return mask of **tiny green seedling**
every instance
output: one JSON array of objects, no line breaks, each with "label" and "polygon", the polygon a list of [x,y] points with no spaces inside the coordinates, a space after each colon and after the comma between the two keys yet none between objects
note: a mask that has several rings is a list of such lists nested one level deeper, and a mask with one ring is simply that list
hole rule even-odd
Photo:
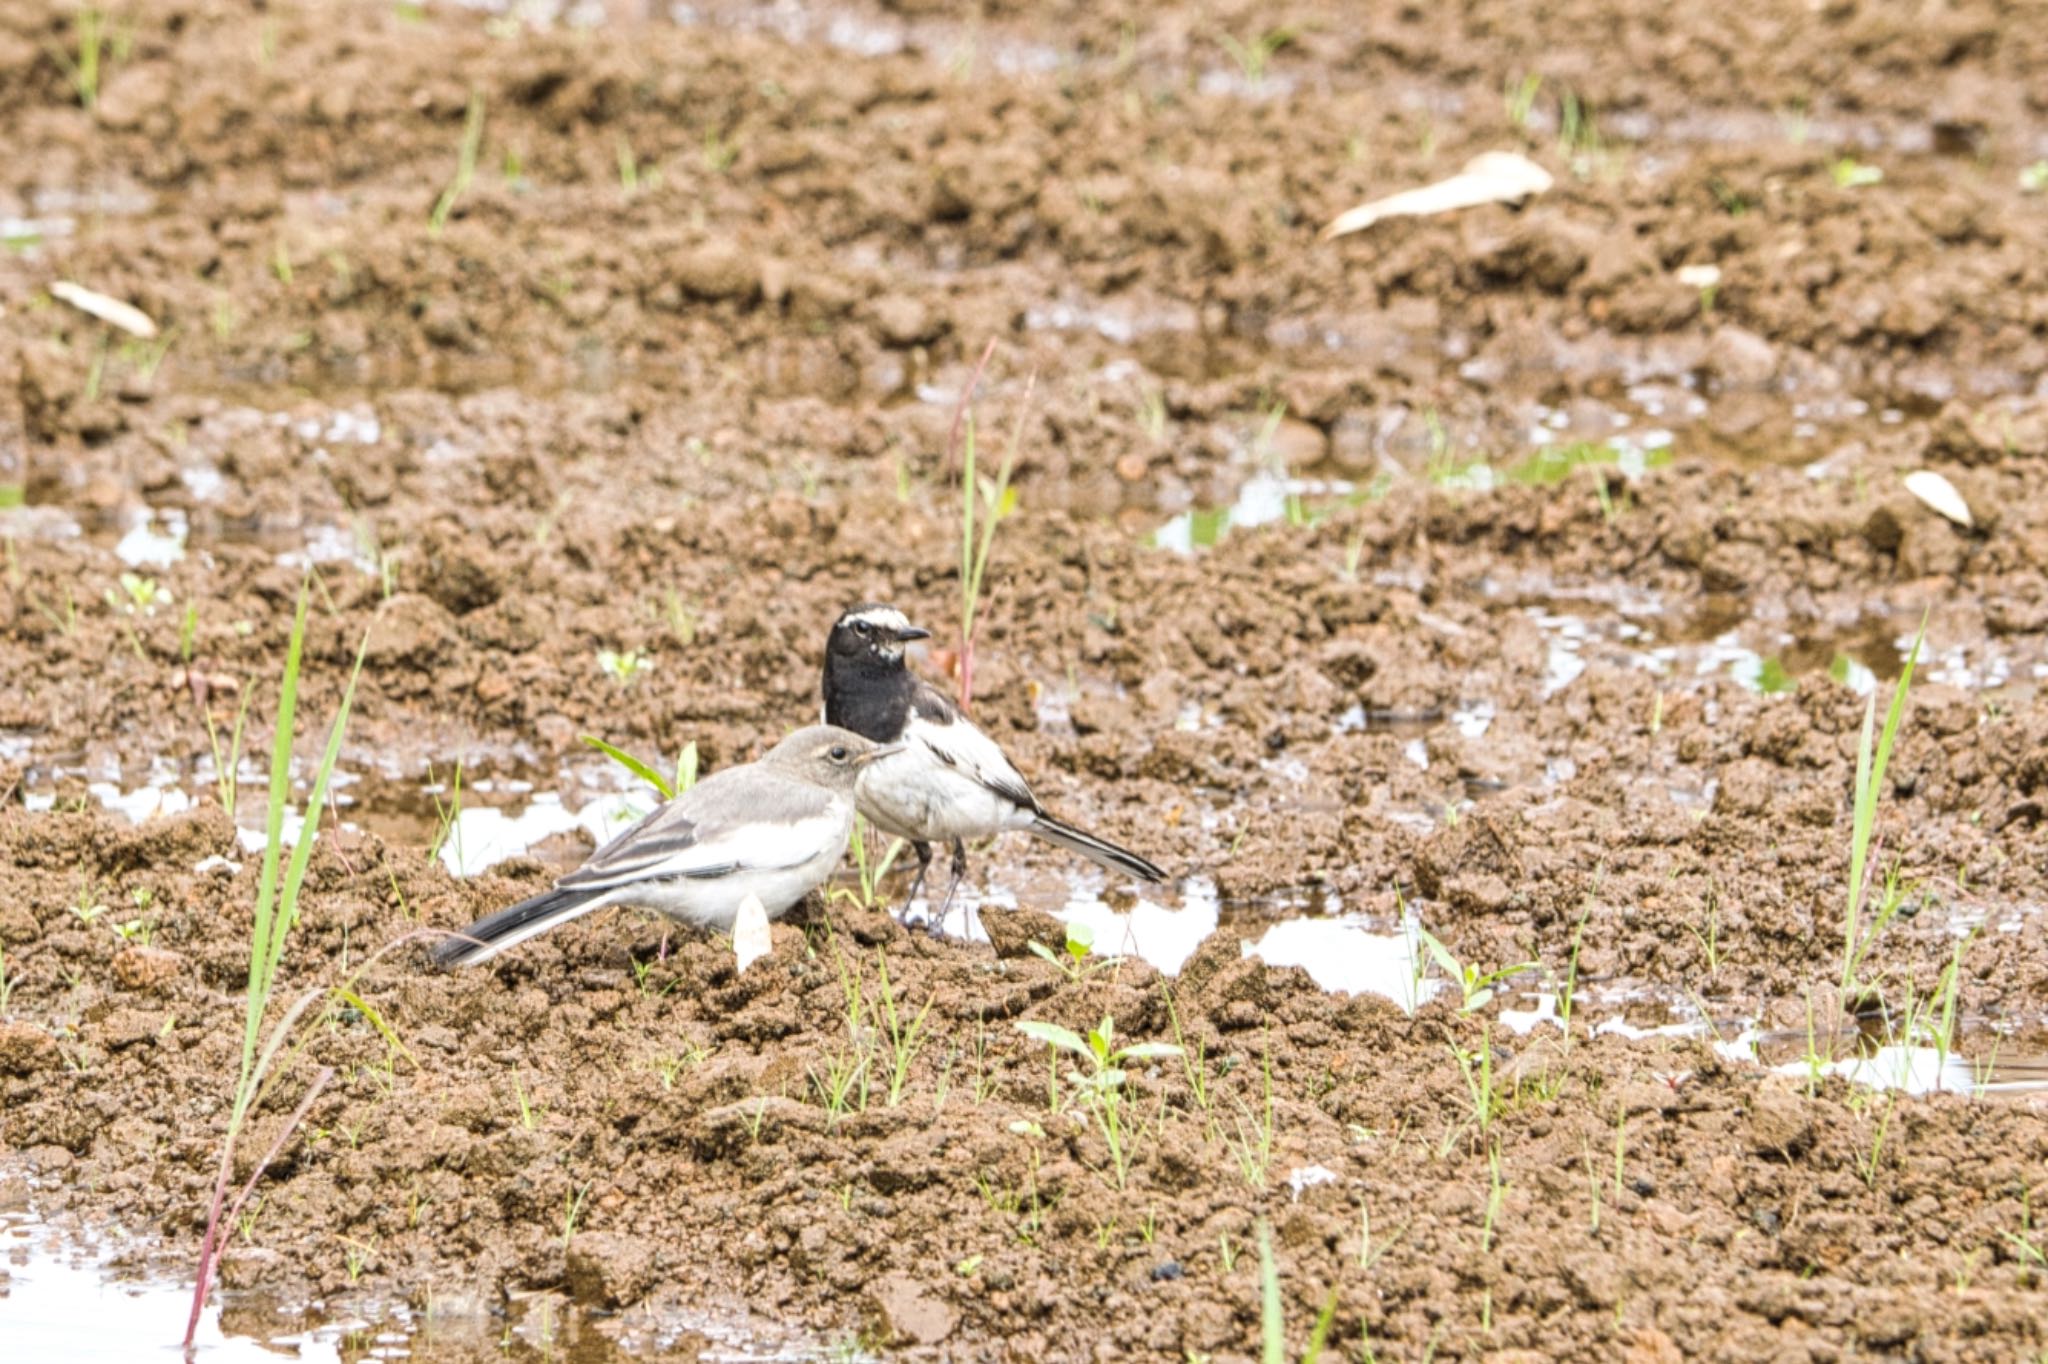
[{"label": "tiny green seedling", "polygon": [[431,761],[428,766],[429,793],[437,815],[437,830],[428,852],[429,861],[440,861],[444,850],[453,838],[457,866],[466,866],[461,840],[463,764],[458,758],[447,786],[448,798],[443,801],[440,784],[436,779]]},{"label": "tiny green seedling", "polygon": [[1218,42],[1234,60],[1247,83],[1256,86],[1263,83],[1272,57],[1281,49],[1294,41],[1294,30],[1282,27],[1265,31],[1247,39],[1240,39],[1229,33],[1219,35]]},{"label": "tiny green seedling", "polygon": [[485,100],[481,91],[473,89],[469,95],[455,173],[437,200],[430,215],[429,238],[439,239],[456,205],[472,181],[481,147],[485,121]]},{"label": "tiny green seedling", "polygon": [[1020,1032],[1053,1048],[1080,1057],[1090,1067],[1085,1073],[1077,1068],[1069,1071],[1067,1080],[1082,1111],[1097,1118],[1108,1144],[1115,1188],[1125,1188],[1132,1151],[1131,1140],[1137,1133],[1128,1127],[1123,1112],[1126,1063],[1181,1056],[1181,1047],[1167,1043],[1142,1043],[1116,1048],[1113,1018],[1107,1017],[1084,1038],[1069,1029],[1049,1022],[1021,1020],[1014,1025]]},{"label": "tiny green seedling", "polygon": [[153,579],[124,571],[119,578],[119,591],[109,588],[104,596],[110,606],[129,615],[153,616],[157,607],[171,603],[172,597],[170,590]]},{"label": "tiny green seedling", "polygon": [[1880,184],[1884,178],[1884,171],[1879,167],[1859,162],[1855,158],[1844,155],[1830,164],[1830,175],[1837,188],[1849,190],[1871,187]]},{"label": "tiny green seedling", "polygon": [[652,671],[653,659],[651,654],[636,650],[619,651],[605,649],[599,651],[597,657],[600,669],[623,687],[631,686],[644,674]]},{"label": "tiny green seedling", "polygon": [[2018,179],[2019,187],[2023,193],[2038,194],[2048,190],[2048,159],[2036,160],[2022,170]]},{"label": "tiny green seedling", "polygon": [[1118,958],[1106,957],[1089,964],[1086,960],[1093,948],[1095,940],[1094,930],[1087,924],[1076,921],[1067,924],[1064,956],[1035,940],[1028,942],[1027,947],[1035,955],[1053,964],[1072,983],[1077,983],[1094,972],[1115,964]]},{"label": "tiny green seedling", "polygon": [[1859,922],[1876,868],[1872,853],[1878,803],[1884,776],[1903,718],[1913,674],[1925,638],[1927,621],[1924,616],[1893,692],[1882,730],[1874,739],[1875,695],[1868,699],[1859,739],[1853,793],[1853,809],[1845,923],[1841,990],[1846,997],[1854,991],[1858,966],[1904,901],[1896,867],[1887,877],[1883,898],[1867,934],[1861,933]]},{"label": "tiny green seedling", "polygon": [[52,44],[49,50],[64,72],[83,108],[89,111],[95,108],[102,83],[103,56],[119,55],[109,51],[107,15],[104,10],[96,6],[85,6],[79,10],[74,21],[76,55]]},{"label": "tiny green seedling", "polygon": [[703,136],[702,161],[706,170],[713,174],[724,174],[734,163],[739,153],[740,146],[737,140],[728,138],[714,127],[706,125]]},{"label": "tiny green seedling", "polygon": [[1539,73],[1532,72],[1523,76],[1521,80],[1507,87],[1504,94],[1505,113],[1511,126],[1523,130],[1527,129],[1539,94],[1544,83],[1544,77]]},{"label": "tiny green seedling", "polygon": [[879,906],[881,883],[906,845],[906,840],[894,838],[879,857],[873,855],[868,845],[868,827],[864,818],[857,813],[850,841],[858,879],[858,888],[835,887],[828,893],[828,899],[851,901],[866,910]]},{"label": "tiny green seedling", "polygon": [[[1444,944],[1425,928],[1418,924],[1416,930],[1429,956],[1462,991],[1461,1013],[1474,1013],[1491,1002],[1499,985],[1515,975],[1539,968],[1540,962],[1528,961],[1502,967],[1490,972],[1482,972],[1477,966],[1460,963]],[[1418,963],[1418,982],[1421,976]]]},{"label": "tiny green seedling", "polygon": [[[1269,1226],[1262,1218],[1257,1225],[1260,1263],[1261,1309],[1261,1364],[1286,1364],[1285,1325],[1277,1268],[1273,1253]],[[1321,1358],[1334,1317],[1337,1303],[1337,1290],[1333,1287],[1326,1297],[1301,1358],[1301,1364],[1316,1364]]]}]

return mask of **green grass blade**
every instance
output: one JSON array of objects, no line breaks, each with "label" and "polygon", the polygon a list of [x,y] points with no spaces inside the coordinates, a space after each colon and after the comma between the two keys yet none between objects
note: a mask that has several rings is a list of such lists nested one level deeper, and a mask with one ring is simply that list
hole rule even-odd
[{"label": "green grass blade", "polygon": [[1085,1041],[1075,1032],[1056,1024],[1031,1020],[1022,1020],[1014,1024],[1017,1030],[1034,1039],[1084,1057],[1092,1056],[1091,1050]]},{"label": "green grass blade", "polygon": [[1277,1270],[1272,1251],[1270,1229],[1262,1219],[1256,1228],[1259,1242],[1261,1294],[1261,1364],[1284,1364],[1285,1350],[1283,1312]]},{"label": "green grass blade", "polygon": [[[687,789],[687,786],[673,785],[650,765],[595,736],[583,735],[581,741],[605,755],[657,789],[665,800],[673,798],[678,789]],[[689,777],[694,781],[695,748],[693,743],[686,750],[686,755],[692,760],[687,764]],[[682,780],[685,765],[679,762],[678,783]]]},{"label": "green grass blade", "polygon": [[1333,1287],[1327,1296],[1312,1330],[1311,1336],[1302,1357],[1302,1364],[1319,1364],[1334,1318],[1337,1302],[1337,1290]]},{"label": "green grass blade", "polygon": [[1847,904],[1844,931],[1844,966],[1841,987],[1845,993],[1853,988],[1856,962],[1860,955],[1859,934],[1877,806],[1885,774],[1901,724],[1914,671],[1924,642],[1927,619],[1924,615],[1894,690],[1881,733],[1873,746],[1874,698],[1867,702],[1857,750]]},{"label": "green grass blade", "polygon": [[382,1014],[353,990],[344,986],[337,986],[335,992],[338,997],[362,1014],[380,1034],[391,1048],[411,1062],[416,1070],[420,1068],[417,1060]]},{"label": "green grass blade", "polygon": [[308,866],[321,812],[325,808],[326,794],[342,741],[367,645],[367,630],[361,643],[332,726],[307,804],[305,822],[288,864],[278,903],[280,929],[275,935],[275,951],[281,956],[284,932],[298,918],[298,895]]},{"label": "green grass blade", "polygon": [[277,959],[281,955],[282,937],[277,930],[276,906],[284,811],[289,789],[290,765],[299,674],[309,594],[302,584],[288,646],[276,718],[266,823],[266,841],[260,872],[252,933],[242,1061],[237,1091],[244,1098],[255,1062],[261,1017],[269,997]]}]

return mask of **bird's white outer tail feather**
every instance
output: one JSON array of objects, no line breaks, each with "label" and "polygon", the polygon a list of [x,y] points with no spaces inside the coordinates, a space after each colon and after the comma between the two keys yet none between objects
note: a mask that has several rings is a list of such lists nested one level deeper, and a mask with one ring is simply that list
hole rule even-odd
[{"label": "bird's white outer tail feather", "polygon": [[450,936],[435,949],[435,961],[444,968],[479,964],[518,944],[611,902],[610,894],[553,890],[516,904],[471,925],[458,936]]},{"label": "bird's white outer tail feather", "polygon": [[1041,813],[1026,829],[1034,835],[1086,857],[1107,869],[1152,882],[1163,882],[1167,877],[1160,868],[1141,856]]}]

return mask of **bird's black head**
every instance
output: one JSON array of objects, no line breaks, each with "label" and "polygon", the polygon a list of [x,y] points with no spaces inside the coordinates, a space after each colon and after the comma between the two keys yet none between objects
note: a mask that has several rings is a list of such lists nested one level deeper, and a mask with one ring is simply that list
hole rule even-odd
[{"label": "bird's black head", "polygon": [[887,604],[863,603],[850,608],[834,624],[828,639],[828,664],[841,660],[856,664],[878,664],[890,668],[901,667],[904,647],[907,642],[931,637],[929,631],[911,624],[901,611]]},{"label": "bird's black head", "polygon": [[918,683],[905,666],[902,650],[908,641],[930,637],[928,631],[910,624],[900,611],[885,604],[865,603],[849,608],[834,625],[828,639],[823,670],[824,718],[831,723],[879,742],[893,742],[901,736]]}]

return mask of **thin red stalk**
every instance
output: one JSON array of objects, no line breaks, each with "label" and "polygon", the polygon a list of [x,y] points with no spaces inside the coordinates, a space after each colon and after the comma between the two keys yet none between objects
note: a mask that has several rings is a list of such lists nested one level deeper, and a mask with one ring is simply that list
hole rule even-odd
[{"label": "thin red stalk", "polygon": [[[236,1133],[230,1132],[224,1144],[223,1157],[199,1261],[198,1276],[184,1340],[186,1350],[191,1349],[208,1294],[211,1279],[221,1248],[219,1244],[223,1202],[231,1170]],[[232,1222],[237,1216],[265,1171],[276,1158],[333,1076],[333,1067],[323,1067],[317,1074],[297,1108],[292,1113],[272,1145],[257,1164],[233,1204],[226,1211],[226,1220]]]},{"label": "thin red stalk", "polygon": [[941,478],[949,475],[955,467],[959,449],[962,425],[972,400],[998,344],[997,338],[991,336],[980,359],[960,395],[953,415]]}]

